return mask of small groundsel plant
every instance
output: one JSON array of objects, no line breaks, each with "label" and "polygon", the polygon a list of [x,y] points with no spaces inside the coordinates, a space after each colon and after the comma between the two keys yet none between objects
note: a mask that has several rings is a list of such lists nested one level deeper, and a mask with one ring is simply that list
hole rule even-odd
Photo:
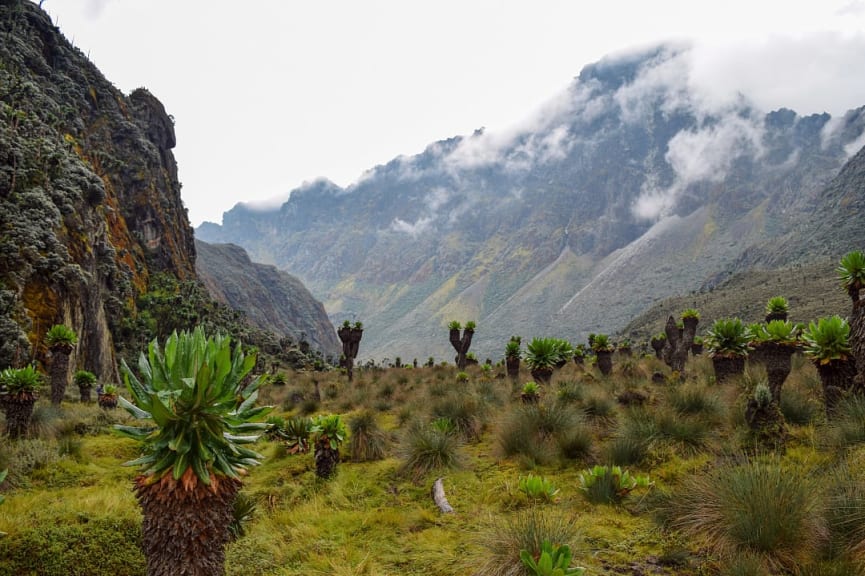
[{"label": "small groundsel plant", "polygon": [[836,271],[842,286],[854,300],[858,300],[859,291],[865,288],[865,254],[861,251],[853,251],[848,253],[841,259],[840,264]]},{"label": "small groundsel plant", "polygon": [[788,300],[782,296],[776,296],[770,298],[767,302],[765,309],[766,314],[770,314],[787,313],[789,310]]},{"label": "small groundsel plant", "polygon": [[338,414],[331,414],[329,415],[320,415],[313,420],[310,430],[313,439],[316,444],[326,444],[332,450],[337,450],[345,439],[347,435],[346,427]]},{"label": "small groundsel plant", "polygon": [[12,397],[18,397],[35,394],[42,382],[42,377],[32,364],[20,369],[10,368],[4,369],[0,374],[0,391]]},{"label": "small groundsel plant", "polygon": [[728,318],[716,320],[708,331],[705,341],[712,356],[723,356],[730,357],[747,355],[749,338],[748,331],[739,318]]},{"label": "small groundsel plant", "polygon": [[505,356],[508,358],[519,358],[521,354],[521,340],[517,337],[512,337],[507,343],[505,349]]},{"label": "small groundsel plant", "polygon": [[530,575],[537,576],[566,576],[573,575],[580,576],[586,573],[583,567],[571,567],[572,554],[569,546],[552,544],[549,540],[545,540],[537,557],[533,556],[528,550],[524,549],[520,551],[520,559]]},{"label": "small groundsel plant", "polygon": [[49,347],[60,346],[74,346],[77,342],[77,336],[72,329],[65,325],[57,324],[50,328],[45,337],[45,342]]},{"label": "small groundsel plant", "polygon": [[278,435],[285,443],[288,453],[293,454],[300,454],[307,453],[310,448],[310,437],[312,433],[313,423],[309,417],[298,415],[285,420],[283,425],[279,430]]},{"label": "small groundsel plant", "polygon": [[93,373],[86,370],[79,370],[75,372],[73,378],[73,382],[80,388],[88,388],[92,387],[95,383],[97,379]]},{"label": "small groundsel plant", "polygon": [[765,383],[760,383],[755,386],[753,394],[753,398],[758,407],[767,407],[772,400],[772,394],[769,386]]},{"label": "small groundsel plant", "polygon": [[522,395],[536,397],[540,395],[540,385],[533,381],[529,381],[524,384],[522,388]]},{"label": "small groundsel plant", "polygon": [[255,499],[242,492],[237,494],[232,507],[232,519],[229,525],[229,532],[231,536],[231,540],[236,540],[246,535],[246,526],[253,518],[257,508],[257,504]]},{"label": "small groundsel plant", "polygon": [[592,341],[591,348],[596,352],[605,352],[612,351],[613,348],[608,335],[604,334],[596,334]]},{"label": "small groundsel plant", "polygon": [[798,327],[791,321],[773,320],[765,324],[755,324],[750,326],[748,331],[752,340],[757,344],[764,343],[771,343],[787,345],[795,345],[798,341]]},{"label": "small groundsel plant", "polygon": [[543,477],[530,474],[528,476],[520,478],[518,484],[519,491],[526,495],[529,500],[539,501],[552,502],[559,491],[550,480]]},{"label": "small groundsel plant", "polygon": [[647,475],[633,475],[619,466],[609,466],[597,465],[580,473],[580,484],[579,488],[592,503],[618,504],[634,490],[638,488],[646,488],[652,485]]},{"label": "small groundsel plant", "polygon": [[836,360],[847,360],[851,353],[851,348],[849,343],[850,325],[839,315],[819,319],[817,323],[812,321],[802,335],[804,343],[804,353],[816,363],[824,365]]},{"label": "small groundsel plant", "polygon": [[700,318],[700,314],[698,310],[691,308],[687,308],[689,309],[684,310],[681,316],[682,320],[690,318],[698,319]]}]

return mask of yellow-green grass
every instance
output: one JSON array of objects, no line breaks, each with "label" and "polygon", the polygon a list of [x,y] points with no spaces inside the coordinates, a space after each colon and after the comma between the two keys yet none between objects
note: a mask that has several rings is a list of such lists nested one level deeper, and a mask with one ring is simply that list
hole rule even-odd
[{"label": "yellow-green grass", "polygon": [[[346,442],[336,477],[326,482],[315,477],[313,454],[288,455],[276,440],[261,439],[255,446],[266,458],[244,478],[244,491],[258,506],[244,536],[227,548],[226,565],[228,575],[292,575],[325,574],[426,575],[472,574],[492,558],[491,538],[532,507],[573,521],[575,561],[591,574],[616,574],[642,570],[647,574],[723,574],[723,569],[698,538],[688,538],[670,528],[666,511],[689,479],[702,476],[726,462],[752,458],[741,444],[746,382],[741,378],[720,387],[711,383],[705,359],[689,362],[684,383],[652,383],[650,374],[659,371],[669,378],[669,370],[653,359],[634,359],[624,375],[617,371],[605,378],[593,366],[566,365],[542,391],[542,409],[551,410],[561,385],[580,391],[565,404],[594,437],[590,455],[573,460],[557,457],[543,464],[501,455],[496,443],[509,413],[520,405],[519,386],[531,377],[525,372],[516,386],[503,377],[484,381],[479,370],[470,367],[468,383],[458,383],[452,367],[359,372],[352,386],[338,373],[289,373],[286,386],[269,388],[263,396],[276,406],[273,415],[288,416],[300,413],[300,406],[286,401],[296,391],[310,398],[317,382],[322,397],[313,414],[338,413],[347,419],[369,409],[392,442],[384,460],[358,463],[348,461]],[[66,431],[81,442],[77,455],[58,456],[49,466],[31,471],[18,486],[5,490],[6,501],[0,508],[0,530],[9,535],[0,541],[0,565],[16,566],[26,538],[54,526],[72,526],[111,547],[128,546],[129,574],[142,574],[142,563],[129,527],[140,525],[141,516],[131,488],[136,471],[121,464],[137,456],[135,443],[98,426],[83,436]],[[701,394],[718,400],[721,410],[705,414],[711,425],[711,441],[687,449],[670,440],[654,441],[644,462],[626,469],[649,476],[653,486],[630,493],[619,506],[591,504],[580,491],[580,471],[595,464],[605,464],[606,449],[631,416],[615,399],[624,390],[640,390],[647,398],[643,409],[647,415],[669,414],[685,405],[688,418],[699,418],[699,402],[684,402],[676,393]],[[462,394],[487,405],[479,438],[460,444],[464,465],[459,469],[434,470],[416,479],[403,472],[398,447],[408,421],[428,421],[439,399]],[[802,425],[789,425],[785,450],[774,456],[781,466],[828,481],[839,461],[860,474],[865,468],[865,448],[853,444],[840,455],[826,440],[826,422],[819,418]],[[552,503],[532,504],[517,489],[519,478],[530,472],[543,476],[560,489]],[[823,407],[811,365],[798,362],[786,385]],[[843,561],[820,546],[806,560],[813,574]],[[442,477],[446,494],[455,514],[441,514],[434,504],[429,490],[437,477]],[[49,544],[58,567],[44,573],[74,573],[72,552]],[[106,421],[99,413],[69,403],[64,412],[86,422]],[[610,413],[599,419],[583,413],[599,397],[609,403]],[[107,522],[116,522],[123,542],[106,537]],[[13,453],[4,448],[8,466],[14,470]],[[92,572],[92,576],[120,573],[113,564],[110,572]],[[46,440],[59,448],[63,437]]]}]

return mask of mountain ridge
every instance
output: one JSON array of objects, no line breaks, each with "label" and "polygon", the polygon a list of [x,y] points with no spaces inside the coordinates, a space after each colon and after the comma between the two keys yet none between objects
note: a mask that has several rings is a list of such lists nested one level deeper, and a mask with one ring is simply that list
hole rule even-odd
[{"label": "mountain ridge", "polygon": [[337,358],[341,350],[341,345],[321,303],[315,300],[303,284],[292,275],[278,270],[275,266],[253,263],[244,249],[232,244],[212,245],[196,239],[196,271],[212,297],[234,309],[244,312],[249,322],[259,328],[282,336],[286,336],[297,342],[305,341],[324,354]]},{"label": "mountain ridge", "polygon": [[323,180],[296,189],[277,210],[253,210],[240,205],[225,213],[222,225],[206,224],[197,229],[198,238],[242,244],[256,260],[272,263],[300,277],[324,303],[336,324],[343,319],[364,320],[366,352],[374,357],[451,357],[444,329],[450,319],[478,321],[474,347],[480,356],[500,356],[506,335],[553,335],[581,341],[588,332],[616,332],[638,313],[662,298],[695,290],[709,278],[737,266],[746,250],[784,236],[806,219],[821,192],[848,159],[848,150],[865,132],[865,109],[852,110],[840,119],[822,113],[801,117],[786,108],[762,114],[742,98],[709,106],[688,88],[689,54],[686,48],[662,46],[621,59],[609,58],[586,67],[565,93],[523,127],[500,135],[482,131],[433,143],[416,156],[402,156],[369,171],[360,181],[344,189]]}]

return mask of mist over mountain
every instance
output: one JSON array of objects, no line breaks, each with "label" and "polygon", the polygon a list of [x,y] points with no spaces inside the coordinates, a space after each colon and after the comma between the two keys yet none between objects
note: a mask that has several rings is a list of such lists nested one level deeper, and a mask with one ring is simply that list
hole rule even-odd
[{"label": "mist over mountain", "polygon": [[[567,90],[530,118],[505,133],[484,131],[432,143],[420,154],[398,158],[368,171],[361,180],[345,189],[321,179],[294,190],[278,209],[253,208],[240,203],[224,215],[222,225],[204,223],[195,234],[208,242],[231,242],[245,247],[254,260],[271,263],[299,277],[323,303],[334,321],[360,319],[366,328],[361,357],[451,358],[445,327],[450,319],[478,321],[474,347],[480,357],[498,357],[509,334],[556,336],[582,341],[589,332],[615,332],[658,299],[697,290],[713,277],[748,265],[747,255],[774,242],[788,243],[822,206],[823,190],[865,142],[865,109],[855,109],[836,119],[827,114],[801,116],[789,109],[760,111],[743,95],[723,99],[700,88],[692,79],[689,47],[666,45],[637,53],[608,58],[584,68]],[[839,227],[848,244],[863,240],[858,226]],[[829,210],[821,218],[846,217],[848,213]]]}]

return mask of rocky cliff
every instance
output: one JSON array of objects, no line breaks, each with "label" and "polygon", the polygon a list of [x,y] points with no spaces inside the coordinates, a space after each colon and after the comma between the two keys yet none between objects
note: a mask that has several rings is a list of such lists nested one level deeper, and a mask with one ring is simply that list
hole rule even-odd
[{"label": "rocky cliff", "polygon": [[338,358],[341,351],[341,345],[322,304],[316,300],[297,278],[272,266],[253,263],[244,249],[232,244],[210,244],[196,240],[196,269],[200,278],[215,299],[246,314],[248,321],[259,328],[281,336],[286,336],[297,342],[305,340],[315,349]]},{"label": "rocky cliff", "polygon": [[89,369],[105,380],[116,378],[114,341],[123,319],[135,313],[136,297],[146,291],[153,273],[162,272],[182,280],[195,278],[195,249],[192,230],[181,200],[175,160],[171,150],[175,144],[173,121],[155,97],[142,87],[126,96],[117,90],[81,52],[70,44],[41,9],[27,0],[11,0],[0,3],[0,367],[44,358],[43,336],[53,323],[66,323],[78,333],[80,340],[71,367]]},{"label": "rocky cliff", "polygon": [[709,279],[734,268],[749,251],[794,233],[814,211],[827,184],[864,142],[865,114],[861,108],[836,119],[827,114],[801,116],[792,110],[760,111],[745,98],[717,103],[692,90],[688,48],[661,46],[643,53],[607,59],[585,67],[569,89],[540,113],[513,130],[496,134],[483,132],[433,143],[419,155],[401,157],[370,170],[360,181],[344,189],[322,180],[293,191],[282,207],[271,211],[251,210],[240,204],[224,215],[222,225],[203,224],[196,233],[204,240],[240,244],[258,261],[272,263],[300,277],[336,320],[360,318],[365,324],[364,355],[451,358],[445,327],[450,319],[478,321],[474,347],[480,356],[499,357],[509,334],[558,336],[582,341],[588,332],[616,332],[642,311],[663,298],[699,289]]}]

